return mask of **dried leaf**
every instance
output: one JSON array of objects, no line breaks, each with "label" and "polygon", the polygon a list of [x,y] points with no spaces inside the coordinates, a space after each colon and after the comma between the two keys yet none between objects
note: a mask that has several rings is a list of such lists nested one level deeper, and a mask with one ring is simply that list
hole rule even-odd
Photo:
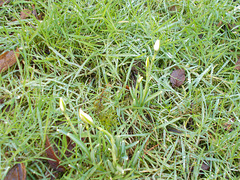
[{"label": "dried leaf", "polygon": [[25,180],[26,178],[26,168],[24,164],[22,163],[18,164],[17,164],[12,167],[8,172],[5,178],[3,179],[6,180]]},{"label": "dried leaf", "polygon": [[28,9],[23,9],[25,10],[21,11],[20,16],[21,19],[26,19],[28,16],[29,18],[29,16],[32,12],[32,11]]},{"label": "dried leaf", "polygon": [[235,65],[237,66],[233,67],[235,68],[233,69],[240,70],[240,58],[239,58]]},{"label": "dried leaf", "polygon": [[67,141],[67,149],[65,153],[66,156],[69,157],[72,155],[72,149],[76,146],[76,142],[75,144],[68,136],[66,137]]},{"label": "dried leaf", "polygon": [[65,170],[65,168],[64,167],[60,165],[60,161],[58,157],[56,156],[52,147],[49,141],[48,136],[46,138],[45,146],[46,150],[45,151],[47,155],[48,159],[49,158],[53,160],[48,160],[49,163],[51,167],[55,170],[60,172],[64,172]]},{"label": "dried leaf", "polygon": [[10,2],[10,0],[0,0],[0,6],[1,6],[5,3],[6,4]]},{"label": "dried leaf", "polygon": [[208,165],[204,162],[203,161],[201,168],[202,170],[206,171],[210,169],[210,166]]},{"label": "dried leaf", "polygon": [[37,20],[38,18],[38,16],[34,5],[32,5],[33,10],[32,13],[36,18]]},{"label": "dried leaf", "polygon": [[174,5],[170,7],[169,6],[169,11],[176,11],[177,12],[179,8],[179,6],[178,5]]},{"label": "dried leaf", "polygon": [[0,56],[0,73],[5,71],[10,67],[14,65],[17,61],[17,57],[19,57],[19,49],[17,48],[15,52],[13,51],[8,51],[1,55]]},{"label": "dried leaf", "polygon": [[185,80],[185,73],[184,69],[177,69],[173,71],[170,78],[170,83],[171,81],[172,85],[173,88],[181,86],[184,82]]}]

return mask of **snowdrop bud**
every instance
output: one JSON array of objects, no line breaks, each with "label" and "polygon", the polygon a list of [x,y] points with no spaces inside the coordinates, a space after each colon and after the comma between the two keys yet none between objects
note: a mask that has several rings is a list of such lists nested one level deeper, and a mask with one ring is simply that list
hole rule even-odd
[{"label": "snowdrop bud", "polygon": [[60,110],[63,112],[67,111],[66,110],[66,106],[61,96],[59,102],[60,106]]},{"label": "snowdrop bud", "polygon": [[155,44],[154,45],[154,50],[157,51],[159,50],[160,46],[160,40],[156,40]]},{"label": "snowdrop bud", "polygon": [[149,57],[147,57],[146,62],[146,69],[148,69],[150,62],[149,61]]},{"label": "snowdrop bud", "polygon": [[144,77],[140,76],[139,77],[137,80],[137,84],[140,84],[143,78]]},{"label": "snowdrop bud", "polygon": [[87,124],[94,125],[93,119],[86,113],[83,112],[81,108],[79,110],[79,116],[82,121]]}]

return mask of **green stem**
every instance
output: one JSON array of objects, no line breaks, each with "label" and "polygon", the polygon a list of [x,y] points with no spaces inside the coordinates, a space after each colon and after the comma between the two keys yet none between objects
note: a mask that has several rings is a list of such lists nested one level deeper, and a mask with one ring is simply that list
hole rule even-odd
[{"label": "green stem", "polygon": [[151,77],[150,74],[152,70],[152,67],[154,63],[154,61],[156,57],[157,53],[155,52],[150,63],[150,67],[146,70],[146,81],[144,90],[142,99],[141,104],[142,105],[143,105],[149,89],[150,77]]},{"label": "green stem", "polygon": [[70,126],[75,134],[76,136],[77,134],[77,133],[69,117],[66,113],[67,112],[63,112],[65,117],[67,120]]},{"label": "green stem", "polygon": [[105,134],[110,137],[111,144],[112,146],[112,151],[113,163],[114,167],[117,163],[116,162],[117,157],[116,159],[116,153],[115,146],[114,148],[115,142],[113,136],[107,131],[100,127],[96,127]]},{"label": "green stem", "polygon": [[93,150],[91,138],[88,124],[86,124],[86,128],[88,133],[89,142],[91,151]]}]

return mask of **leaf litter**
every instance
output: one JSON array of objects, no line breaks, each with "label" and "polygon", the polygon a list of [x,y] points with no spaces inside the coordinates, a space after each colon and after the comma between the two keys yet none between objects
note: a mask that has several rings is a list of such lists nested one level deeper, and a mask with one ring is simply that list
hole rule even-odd
[{"label": "leaf litter", "polygon": [[[60,175],[57,173],[61,172],[65,172],[67,168],[61,165],[60,166],[61,162],[62,159],[59,158],[60,154],[59,150],[55,147],[54,149],[50,142],[48,136],[46,138],[45,146],[46,150],[45,151],[47,155],[48,158],[52,160],[48,160],[48,162],[50,166],[55,172],[52,174],[55,176],[51,176],[51,179],[54,179],[58,177]],[[66,138],[67,148],[65,152],[66,157],[70,157],[72,155],[72,151],[73,149],[76,145],[67,135]],[[64,137],[63,136],[61,137],[62,141],[61,140],[58,142],[56,143],[59,144],[61,146],[63,145],[63,141]]]},{"label": "leaf litter", "polygon": [[65,166],[64,168],[61,164],[60,166],[61,161],[60,160],[56,155],[50,142],[48,136],[46,138],[45,146],[46,150],[45,151],[47,155],[48,159],[49,158],[53,160],[48,160],[49,163],[52,169],[59,172],[64,172],[65,170]]},{"label": "leaf litter", "polygon": [[10,0],[0,0],[0,6],[4,5],[2,4],[6,4],[10,3]]},{"label": "leaf litter", "polygon": [[239,70],[240,70],[240,58],[239,58],[235,65],[234,69]]},{"label": "leaf litter", "polygon": [[19,57],[20,53],[19,54],[19,50],[17,47],[16,51],[8,51],[4,53],[1,55],[0,56],[0,73],[5,71],[12,66],[17,62],[17,58]]},{"label": "leaf litter", "polygon": [[170,81],[172,85],[173,88],[178,87],[179,87],[184,83],[185,79],[185,73],[184,69],[177,69],[173,71],[170,76]]},{"label": "leaf litter", "polygon": [[24,164],[23,163],[19,163],[19,164],[14,165],[8,172],[4,179],[5,180],[25,180],[26,178],[26,168]]},{"label": "leaf litter", "polygon": [[35,16],[37,20],[38,18],[37,13],[34,5],[32,5],[32,10],[27,9],[23,9],[20,14],[20,18],[23,19],[24,19],[28,18],[31,14]]}]

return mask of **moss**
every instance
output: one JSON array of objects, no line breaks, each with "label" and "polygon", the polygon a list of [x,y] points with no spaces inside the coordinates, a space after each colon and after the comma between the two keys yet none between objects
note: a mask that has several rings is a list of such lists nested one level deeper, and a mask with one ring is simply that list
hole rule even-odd
[{"label": "moss", "polygon": [[108,108],[107,109],[106,104],[110,105],[109,104],[111,101],[111,99],[109,99],[110,92],[105,91],[105,89],[103,89],[101,93],[99,98],[95,101],[94,105],[94,109],[95,111],[96,117],[99,121],[100,123],[104,128],[105,129],[110,132],[113,131],[115,126],[119,124],[118,120],[117,119],[117,114],[114,108]]}]

